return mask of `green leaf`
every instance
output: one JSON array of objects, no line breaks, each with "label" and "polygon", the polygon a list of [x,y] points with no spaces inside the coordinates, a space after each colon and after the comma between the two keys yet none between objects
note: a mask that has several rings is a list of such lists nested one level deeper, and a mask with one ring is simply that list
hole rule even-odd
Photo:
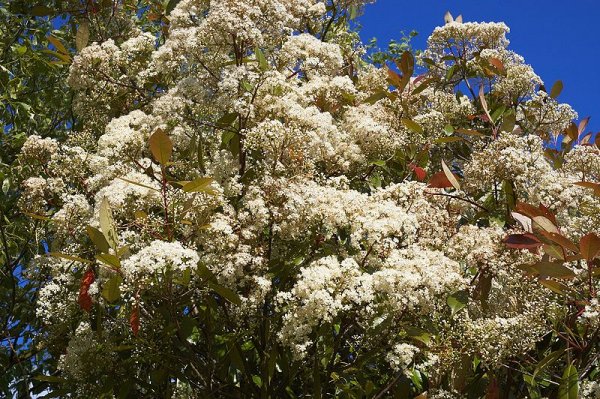
[{"label": "green leaf", "polygon": [[213,272],[205,265],[203,263],[199,262],[197,265],[197,272],[200,277],[204,280],[215,283],[217,282],[217,279]]},{"label": "green leaf", "polygon": [[87,20],[83,20],[79,25],[77,29],[76,36],[76,47],[78,51],[80,51],[87,46],[89,39],[89,24]]},{"label": "green leaf", "polygon": [[502,122],[500,125],[499,130],[502,132],[507,132],[509,133],[513,131],[516,124],[516,117],[514,111],[510,110],[504,113],[502,118]]},{"label": "green leaf", "polygon": [[216,194],[217,192],[211,186],[212,182],[214,182],[214,179],[207,177],[202,177],[194,180],[183,185],[182,189],[186,192],[204,192],[210,194]]},{"label": "green leaf", "polygon": [[430,78],[428,79],[427,79],[420,81],[418,86],[413,90],[411,94],[414,96],[424,91],[429,85],[435,81],[435,78]]},{"label": "green leaf", "polygon": [[120,260],[115,255],[104,253],[96,255],[96,259],[99,261],[104,263],[109,266],[113,269],[115,270],[119,270],[121,265],[120,264]]},{"label": "green leaf", "polygon": [[118,179],[134,185],[148,189],[154,191],[160,192],[160,190],[154,187],[149,186],[132,180],[120,177],[117,177]]},{"label": "green leaf", "polygon": [[565,349],[561,349],[551,353],[539,362],[536,367],[533,373],[533,379],[535,379],[537,375],[549,366],[553,364],[555,362],[564,354],[566,350]]},{"label": "green leaf", "polygon": [[545,280],[541,279],[540,278],[539,283],[552,291],[560,295],[564,295],[568,291],[568,287],[565,285],[559,282],[551,280]]},{"label": "green leaf", "polygon": [[402,118],[401,121],[404,126],[410,130],[417,133],[421,134],[424,132],[422,126],[420,125],[416,122],[410,119],[406,118]]},{"label": "green leaf", "polygon": [[156,161],[160,163],[164,167],[169,161],[172,155],[173,145],[169,136],[165,134],[163,130],[159,129],[149,138],[149,144],[151,152]]},{"label": "green leaf", "polygon": [[248,92],[252,92],[254,89],[254,88],[250,82],[243,80],[241,82],[242,87]]},{"label": "green leaf", "polygon": [[165,9],[166,16],[167,14],[168,16],[171,12],[177,5],[181,0],[169,0]]},{"label": "green leaf", "polygon": [[50,34],[47,38],[50,43],[56,48],[58,52],[68,56],[69,52],[59,39],[51,35]]},{"label": "green leaf", "polygon": [[255,54],[259,67],[262,71],[266,71],[269,69],[269,65],[265,56],[261,49],[257,46],[255,49]]},{"label": "green leaf", "polygon": [[32,377],[36,380],[45,382],[56,383],[60,383],[66,381],[64,378],[56,377],[58,376],[44,375],[39,375]]},{"label": "green leaf", "polygon": [[502,105],[496,109],[491,115],[492,122],[496,123],[499,118],[503,115],[506,110],[506,106]]},{"label": "green leaf", "polygon": [[216,124],[220,127],[225,128],[231,126],[235,121],[238,117],[238,113],[227,113],[217,120]]},{"label": "green leaf", "polygon": [[513,186],[511,181],[505,179],[502,184],[502,188],[505,196],[507,206],[509,210],[515,209],[514,208],[516,204],[516,196],[514,191]]},{"label": "green leaf", "polygon": [[563,83],[561,80],[557,80],[552,87],[549,96],[550,94],[550,97],[555,99],[559,96],[563,89]]},{"label": "green leaf", "polygon": [[541,261],[532,266],[533,269],[540,274],[551,277],[556,278],[574,278],[576,275],[572,270],[565,266],[560,262],[547,262]]},{"label": "green leaf", "polygon": [[102,296],[109,302],[114,302],[119,299],[121,295],[120,286],[123,280],[119,274],[116,274],[110,278],[104,285],[102,291]]},{"label": "green leaf", "polygon": [[570,364],[565,370],[563,374],[559,388],[558,395],[558,399],[579,399],[579,378],[577,370],[573,364]]},{"label": "green leaf", "polygon": [[452,78],[458,69],[458,67],[457,65],[453,65],[447,70],[445,78],[448,81]]},{"label": "green leaf", "polygon": [[99,218],[100,226],[101,230],[110,246],[116,251],[118,243],[118,238],[116,230],[115,224],[110,207],[110,205],[106,197],[104,197],[101,203],[99,213]]},{"label": "green leaf", "polygon": [[453,315],[454,315],[461,310],[466,307],[469,299],[469,295],[468,290],[460,290],[448,296],[447,301],[448,306],[450,307]]},{"label": "green leaf", "polygon": [[230,289],[222,286],[215,282],[209,281],[208,285],[212,290],[225,299],[235,305],[240,306],[242,302],[238,295]]},{"label": "green leaf", "polygon": [[103,233],[99,230],[94,227],[88,225],[86,227],[86,231],[88,235],[100,252],[105,253],[109,253],[110,246]]},{"label": "green leaf", "polygon": [[370,104],[374,104],[378,101],[382,99],[387,97],[387,92],[383,91],[378,91],[364,100],[364,102]]},{"label": "green leaf", "polygon": [[429,345],[431,342],[431,334],[424,330],[416,327],[406,327],[405,329],[406,333],[410,338],[421,342],[425,344],[425,345]]},{"label": "green leaf", "polygon": [[253,382],[260,388],[262,387],[262,381],[261,377],[257,375],[253,375],[252,378]]}]

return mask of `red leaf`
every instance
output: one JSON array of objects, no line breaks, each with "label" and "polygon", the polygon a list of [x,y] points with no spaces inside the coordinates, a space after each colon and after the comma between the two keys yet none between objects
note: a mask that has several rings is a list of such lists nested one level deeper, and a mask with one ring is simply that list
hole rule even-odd
[{"label": "red leaf", "polygon": [[576,253],[579,252],[578,247],[571,241],[567,238],[560,234],[541,230],[540,233],[545,237],[555,243],[559,244],[562,248],[571,250]]},{"label": "red leaf", "polygon": [[581,238],[580,242],[580,246],[581,254],[587,261],[590,261],[596,257],[600,252],[600,238],[594,233],[589,233]]},{"label": "red leaf", "polygon": [[443,171],[442,171],[435,174],[430,178],[429,182],[428,187],[433,188],[446,188],[453,187],[451,182],[448,179]]},{"label": "red leaf", "polygon": [[78,302],[81,308],[87,312],[90,312],[92,305],[92,300],[89,294],[89,288],[94,281],[95,281],[95,277],[94,273],[92,269],[88,269],[85,273],[81,281],[78,299]]},{"label": "red leaf", "polygon": [[525,203],[521,202],[517,202],[515,206],[515,211],[529,217],[533,219],[535,217],[539,216],[543,216],[549,220],[555,225],[557,225],[555,216],[548,208],[541,204],[536,208],[535,206]]},{"label": "red leaf", "polygon": [[411,163],[407,166],[414,172],[416,176],[418,181],[424,181],[427,175],[426,171],[422,168],[418,166],[413,163]]},{"label": "red leaf", "polygon": [[512,234],[507,236],[503,241],[503,242],[507,247],[517,249],[535,249],[542,245],[543,245],[534,235],[529,233],[523,234]]},{"label": "red leaf", "polygon": [[500,389],[496,378],[493,378],[489,384],[487,388],[487,393],[486,391],[485,399],[499,399],[500,397]]},{"label": "red leaf", "polygon": [[496,58],[490,58],[489,63],[494,66],[500,74],[504,74],[505,73],[505,69],[503,64],[502,61]]},{"label": "red leaf", "polygon": [[[594,195],[599,196],[600,196],[600,184],[591,182],[577,182],[573,184],[586,188],[590,188],[594,190]],[[600,138],[600,134],[598,134],[598,138]]]},{"label": "red leaf", "polygon": [[130,321],[130,326],[135,337],[136,335],[136,338],[139,332],[140,325],[139,310],[139,305],[135,304],[132,310],[129,321]]},{"label": "red leaf", "polygon": [[589,116],[581,120],[577,128],[578,132],[579,136],[580,135],[584,132],[589,122],[590,118]]}]

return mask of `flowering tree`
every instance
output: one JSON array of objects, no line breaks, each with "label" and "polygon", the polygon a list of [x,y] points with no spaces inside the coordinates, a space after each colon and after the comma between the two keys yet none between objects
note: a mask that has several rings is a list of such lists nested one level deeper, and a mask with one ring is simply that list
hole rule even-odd
[{"label": "flowering tree", "polygon": [[163,35],[131,25],[120,37],[91,43],[72,59],[69,78],[78,122],[64,141],[29,135],[18,158],[21,212],[32,217],[31,230],[48,241],[50,249],[33,259],[28,272],[46,281],[37,294],[36,313],[44,327],[38,342],[58,364],[52,374],[37,377],[52,384],[51,393],[82,397],[415,397],[424,398],[479,397],[598,397],[599,348],[598,257],[600,250],[600,160],[598,147],[570,107],[557,101],[561,83],[548,90],[524,59],[508,49],[507,28],[503,23],[463,23],[447,16],[447,24],[434,30],[425,51],[415,58],[409,51],[389,55],[393,62],[381,69],[365,61],[365,50],[348,24],[364,1],[274,0],[173,0],[152,18],[164,25]]}]

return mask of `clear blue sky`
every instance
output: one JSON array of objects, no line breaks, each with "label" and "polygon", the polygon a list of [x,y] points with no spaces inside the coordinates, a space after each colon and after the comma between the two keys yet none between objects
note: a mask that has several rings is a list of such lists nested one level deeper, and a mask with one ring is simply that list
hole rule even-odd
[{"label": "clear blue sky", "polygon": [[558,100],[568,103],[579,113],[579,117],[592,116],[587,130],[600,131],[600,1],[596,0],[410,0],[378,0],[373,4],[368,5],[363,16],[359,20],[363,27],[360,35],[365,42],[376,36],[380,48],[385,48],[391,38],[400,38],[400,32],[415,30],[420,34],[412,40],[414,48],[423,49],[427,38],[435,27],[443,24],[443,15],[448,10],[455,16],[462,14],[465,21],[503,21],[512,29],[507,38],[511,41],[509,48],[523,56],[545,83],[548,90],[556,80],[564,81],[564,89]]}]

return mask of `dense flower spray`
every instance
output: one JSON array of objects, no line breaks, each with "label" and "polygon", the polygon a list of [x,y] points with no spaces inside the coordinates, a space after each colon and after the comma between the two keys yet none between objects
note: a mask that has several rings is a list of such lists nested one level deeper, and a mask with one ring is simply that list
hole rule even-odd
[{"label": "dense flower spray", "polygon": [[[323,2],[316,0],[181,0],[169,15],[169,35],[159,44],[151,34],[132,29],[125,40],[90,44],[73,59],[69,81],[80,123],[64,143],[30,135],[20,155],[21,211],[50,220],[51,252],[35,259],[37,272],[49,276],[36,305],[46,327],[43,344],[58,357],[63,386],[77,396],[186,397],[381,397],[391,392],[429,398],[494,396],[504,380],[518,397],[539,397],[573,378],[584,381],[588,398],[598,391],[598,245],[584,255],[583,236],[595,243],[600,232],[599,149],[572,121],[577,115],[569,106],[558,102],[522,57],[507,49],[507,27],[501,23],[451,22],[433,31],[426,50],[415,57],[408,51],[386,68],[372,66],[348,21],[362,1]],[[578,147],[564,141],[553,151],[546,143],[575,128]],[[542,370],[531,362],[555,355]]]}]

